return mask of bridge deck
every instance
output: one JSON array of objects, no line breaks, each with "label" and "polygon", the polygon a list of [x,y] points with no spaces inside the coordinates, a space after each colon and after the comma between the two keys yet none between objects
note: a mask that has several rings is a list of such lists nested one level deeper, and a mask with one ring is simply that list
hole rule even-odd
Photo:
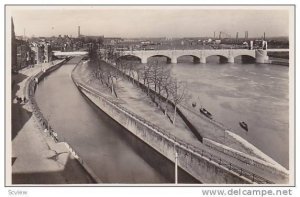
[{"label": "bridge deck", "polygon": [[289,49],[267,49],[268,52],[289,52]]}]

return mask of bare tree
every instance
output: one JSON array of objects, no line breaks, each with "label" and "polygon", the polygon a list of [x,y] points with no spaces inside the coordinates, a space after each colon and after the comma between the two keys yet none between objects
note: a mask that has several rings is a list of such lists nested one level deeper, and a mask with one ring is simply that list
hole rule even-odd
[{"label": "bare tree", "polygon": [[163,83],[162,84],[162,88],[163,92],[165,95],[165,103],[164,112],[166,116],[167,114],[167,109],[168,103],[171,93],[172,86],[173,82],[173,78],[169,75],[166,75],[166,77]]},{"label": "bare tree", "polygon": [[151,64],[150,68],[149,79],[154,86],[154,90],[156,93],[157,89],[157,85],[160,71],[160,65],[159,67],[158,62],[157,62],[153,64]]},{"label": "bare tree", "polygon": [[111,86],[112,94],[115,94],[116,97],[118,97],[116,91],[117,93],[117,85],[118,81],[120,78],[120,73],[117,69],[113,68],[112,70],[111,68],[111,79],[110,77],[111,81]]},{"label": "bare tree", "polygon": [[150,78],[151,66],[150,64],[148,65],[144,65],[144,66],[141,72],[143,83],[147,88],[147,95],[149,95],[150,89]]},{"label": "bare tree", "polygon": [[132,79],[132,83],[134,84],[134,80],[135,76],[134,77],[135,73],[135,70],[134,69],[136,65],[135,65],[131,63],[130,62],[127,66],[128,72],[129,77]]},{"label": "bare tree", "polygon": [[113,81],[114,73],[112,69],[107,67],[106,68],[106,79],[107,85],[111,90],[111,94],[114,94],[114,85]]},{"label": "bare tree", "polygon": [[[167,85],[169,78],[170,80],[171,75],[169,70],[166,70],[164,66],[160,66],[159,73],[157,81],[157,86],[158,94],[162,96],[163,96],[162,93],[163,93],[164,85],[165,84]],[[159,99],[159,102],[161,102],[161,99]]]},{"label": "bare tree", "polygon": [[174,104],[174,109],[173,124],[175,124],[177,109],[178,104],[180,104],[184,99],[186,95],[186,82],[185,84],[181,83],[178,82],[176,78],[175,77],[171,91],[171,93],[172,97],[171,97]]},{"label": "bare tree", "polygon": [[[143,75],[143,69],[137,65],[134,67],[134,69],[137,81],[140,82],[141,79]],[[138,85],[141,83],[136,84]]]}]

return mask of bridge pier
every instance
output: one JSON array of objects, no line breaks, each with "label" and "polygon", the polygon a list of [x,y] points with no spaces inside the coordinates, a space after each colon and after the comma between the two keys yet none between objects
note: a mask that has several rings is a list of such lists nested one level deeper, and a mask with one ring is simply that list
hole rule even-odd
[{"label": "bridge pier", "polygon": [[204,63],[205,65],[206,61],[206,57],[201,57],[200,59],[200,63]]},{"label": "bridge pier", "polygon": [[256,63],[268,63],[269,57],[267,55],[267,50],[262,50],[260,49],[255,51]]},{"label": "bridge pier", "polygon": [[173,64],[177,64],[177,57],[172,57],[171,60],[172,65]]},{"label": "bridge pier", "polygon": [[141,62],[142,64],[146,64],[147,63],[147,59],[149,58],[144,57],[142,59],[141,57]]},{"label": "bridge pier", "polygon": [[229,58],[228,56],[228,63],[234,63],[234,57],[230,56]]}]

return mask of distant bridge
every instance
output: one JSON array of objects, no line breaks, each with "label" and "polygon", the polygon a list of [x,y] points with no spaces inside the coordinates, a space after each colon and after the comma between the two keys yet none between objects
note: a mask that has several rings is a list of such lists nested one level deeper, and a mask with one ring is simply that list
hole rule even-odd
[{"label": "distant bridge", "polygon": [[61,57],[72,56],[83,56],[88,54],[88,52],[86,51],[73,51],[67,52],[57,51],[53,51],[53,55],[57,57]]},{"label": "distant bridge", "polygon": [[266,51],[288,51],[288,49],[271,49],[267,50],[257,49],[253,50],[243,49],[209,49],[207,50],[142,50],[124,51],[120,52],[120,57],[129,56],[133,56],[138,57],[141,61],[141,63],[148,63],[148,58],[153,57],[166,57],[168,63],[173,63],[173,64],[177,63],[178,58],[184,56],[192,56],[195,63],[206,63],[206,59],[210,56],[220,56],[220,61],[225,62],[234,63],[234,59],[239,56],[243,58],[255,60],[256,63],[269,63],[269,59]]}]

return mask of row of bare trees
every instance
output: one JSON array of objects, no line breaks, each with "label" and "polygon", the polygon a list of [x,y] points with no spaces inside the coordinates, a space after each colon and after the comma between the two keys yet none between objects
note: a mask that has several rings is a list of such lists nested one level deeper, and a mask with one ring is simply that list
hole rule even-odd
[{"label": "row of bare trees", "polygon": [[118,97],[116,89],[117,85],[118,82],[121,76],[120,75],[120,71],[119,71],[115,68],[106,64],[107,63],[103,62],[99,59],[94,59],[95,63],[97,66],[93,72],[92,73],[92,77],[96,78],[95,79],[100,81],[100,83],[108,88],[114,96]]},{"label": "row of bare trees", "polygon": [[160,64],[157,62],[139,65],[137,63],[122,61],[116,64],[117,68],[128,76],[130,76],[129,78],[134,84],[136,80],[138,86],[140,82],[144,85],[144,89],[149,97],[157,104],[157,106],[161,108],[166,116],[168,111],[168,106],[170,106],[170,100],[174,105],[174,112],[172,120],[172,123],[175,124],[176,118],[177,108],[180,103],[186,98],[187,98],[186,83],[182,83],[177,80],[177,78],[172,76],[170,70],[164,65]]}]

